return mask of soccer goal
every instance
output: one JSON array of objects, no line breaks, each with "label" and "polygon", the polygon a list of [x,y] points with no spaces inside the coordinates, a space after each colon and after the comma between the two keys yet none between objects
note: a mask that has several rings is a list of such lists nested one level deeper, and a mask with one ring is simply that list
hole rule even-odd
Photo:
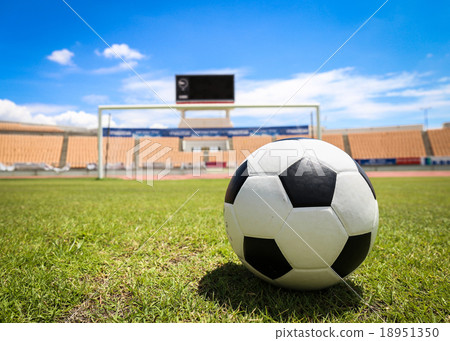
[{"label": "soccer goal", "polygon": [[[163,109],[176,111],[184,125],[183,129],[190,129],[197,136],[196,130],[201,130],[199,129],[191,127],[186,119],[186,111],[201,111],[210,110],[225,111],[226,115],[224,119],[229,121],[230,117],[230,111],[234,109],[276,109],[278,110],[291,108],[309,108],[315,110],[316,114],[316,137],[321,140],[320,109],[320,105],[316,103],[286,104],[279,105],[273,104],[246,104],[224,103],[200,103],[196,104],[175,104],[171,105],[167,104],[161,105],[102,105],[98,106],[98,164],[97,162],[98,178],[100,179],[104,178],[103,143],[103,134],[102,115],[105,110],[159,110]],[[250,131],[252,136],[263,132],[268,128],[263,126]]]}]

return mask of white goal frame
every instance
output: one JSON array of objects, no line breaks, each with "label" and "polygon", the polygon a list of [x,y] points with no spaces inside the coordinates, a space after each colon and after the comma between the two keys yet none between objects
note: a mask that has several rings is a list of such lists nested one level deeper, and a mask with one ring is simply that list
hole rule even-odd
[{"label": "white goal frame", "polygon": [[186,111],[193,110],[225,110],[228,118],[230,109],[271,108],[279,109],[286,108],[314,108],[316,111],[316,118],[317,138],[322,139],[320,120],[320,105],[316,103],[288,104],[277,105],[273,104],[234,104],[228,103],[220,104],[216,103],[212,104],[201,103],[199,104],[194,104],[152,105],[98,105],[98,161],[97,165],[98,175],[98,179],[104,179],[103,150],[103,139],[102,112],[105,110],[146,110],[162,109],[177,110],[181,112],[180,117],[184,119]]}]

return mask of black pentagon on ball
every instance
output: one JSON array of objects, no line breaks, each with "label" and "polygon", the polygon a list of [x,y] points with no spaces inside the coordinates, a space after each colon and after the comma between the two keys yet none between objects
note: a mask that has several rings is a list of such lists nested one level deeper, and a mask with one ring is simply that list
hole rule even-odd
[{"label": "black pentagon on ball", "polygon": [[369,251],[371,239],[371,232],[363,234],[349,237],[343,249],[338,257],[331,267],[342,279],[353,271],[363,262],[367,255]]},{"label": "black pentagon on ball", "polygon": [[294,208],[295,207],[307,207],[330,206],[333,198],[336,181],[336,172],[321,163],[317,160],[308,156],[304,156],[285,170],[279,177],[286,192]]},{"label": "black pentagon on ball", "polygon": [[292,270],[291,266],[285,258],[274,239],[257,238],[244,236],[244,258],[251,266],[262,274],[271,279],[275,279],[280,277]]},{"label": "black pentagon on ball", "polygon": [[357,167],[359,172],[365,180],[370,188],[375,199],[376,199],[376,196],[375,191],[371,182],[369,178],[365,172],[359,164],[355,161],[355,163]]},{"label": "black pentagon on ball", "polygon": [[248,176],[247,161],[244,161],[238,168],[235,173],[231,179],[226,192],[225,198],[225,202],[231,204],[233,204],[238,193]]}]

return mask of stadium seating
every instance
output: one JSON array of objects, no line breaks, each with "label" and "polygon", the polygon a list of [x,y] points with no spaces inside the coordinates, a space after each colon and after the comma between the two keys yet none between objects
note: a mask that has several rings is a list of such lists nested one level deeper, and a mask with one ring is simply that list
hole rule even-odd
[{"label": "stadium seating", "polygon": [[418,131],[396,131],[384,132],[358,133],[348,134],[349,142],[353,159],[389,158],[409,158],[426,156],[425,148],[422,137],[422,132],[417,130]]},{"label": "stadium seating", "polygon": [[141,167],[150,160],[154,163],[164,163],[170,157],[175,155],[176,162],[183,162],[184,158],[183,154],[179,155],[175,152],[179,152],[179,138],[175,137],[148,137],[144,138],[140,138],[139,141],[140,147],[138,152],[139,154],[139,164]]},{"label": "stadium seating", "polygon": [[152,144],[156,144],[157,143],[161,145],[161,147],[168,147],[172,150],[177,151],[179,150],[179,141],[180,141],[178,137],[144,137],[146,138],[141,138],[139,139],[139,143],[141,143],[145,140],[149,140]]},{"label": "stadium seating", "polygon": [[71,136],[68,140],[67,155],[66,162],[70,164],[71,168],[85,168],[88,163],[97,163],[98,159],[97,146],[97,137],[91,136]]},{"label": "stadium seating", "polygon": [[433,153],[434,156],[450,156],[450,128],[443,128],[445,129],[428,130],[428,135]]},{"label": "stadium seating", "polygon": [[[98,163],[98,156],[97,137],[91,136],[71,136],[68,140],[67,154],[66,163],[70,164],[71,168],[85,168],[88,163]],[[106,150],[108,147],[108,164],[123,163],[125,166],[127,162],[126,152],[134,147],[134,138],[114,137],[103,137],[103,159],[106,164]]]},{"label": "stadium seating", "polygon": [[[59,128],[46,126],[29,126],[18,123],[0,123],[0,127],[5,133],[0,133],[0,163],[10,167],[16,163],[45,163],[58,168],[61,162],[65,161],[73,168],[85,168],[90,163],[97,164],[97,136],[79,136],[72,133],[67,139],[67,146],[62,135],[57,133]],[[430,156],[443,157],[450,156],[450,128],[429,130],[425,136],[421,130],[401,130],[348,133],[348,141],[352,157],[356,159],[397,159],[396,164],[421,164],[421,157]],[[234,167],[242,162],[248,154],[273,140],[271,136],[241,136],[232,138],[222,137],[187,137],[184,141],[194,141],[198,140],[211,141],[229,141],[233,150],[226,150],[230,144],[226,143],[226,147],[214,148],[208,151],[180,151],[181,140],[177,137],[147,137],[138,139],[140,144],[145,144],[139,151],[139,164],[142,168],[149,159],[155,163],[154,167],[165,167],[166,160],[170,159],[170,166],[177,168],[205,162],[212,167],[220,167],[224,165]],[[103,150],[104,156],[103,160],[107,167],[127,166],[127,152],[135,146],[136,138],[128,137],[104,137]],[[344,136],[340,134],[324,134],[322,139],[344,150]],[[276,140],[285,138],[296,137],[291,135],[279,135]],[[428,139],[430,148],[426,149],[424,141],[428,144]],[[106,161],[106,150],[108,150],[108,158]],[[28,134],[26,129],[30,129]],[[191,150],[196,148],[187,148]]]},{"label": "stadium seating", "polygon": [[324,141],[334,145],[335,146],[345,151],[344,142],[344,140],[342,134],[328,134],[330,135],[325,134],[321,137]]},{"label": "stadium seating", "polygon": [[271,136],[240,136],[238,137],[232,137],[233,148],[236,152],[237,163],[239,164],[245,159],[247,155],[244,151],[247,151],[251,153],[262,146],[273,141]]},{"label": "stadium seating", "polygon": [[0,131],[6,131],[27,132],[63,132],[63,130],[57,127],[49,126],[34,125],[30,125],[18,123],[0,122]]},{"label": "stadium seating", "polygon": [[235,150],[225,150],[223,151],[209,151],[208,156],[209,156],[208,161],[209,163],[214,164],[220,167],[222,167],[221,166],[234,168],[234,167],[238,166],[236,158],[236,154],[237,155]]},{"label": "stadium seating", "polygon": [[189,152],[175,151],[169,154],[169,156],[171,160],[171,166],[177,168],[187,165],[197,164],[197,165],[204,161],[203,154],[202,152]]},{"label": "stadium seating", "polygon": [[41,136],[33,135],[11,134],[0,134],[0,162],[6,165],[11,165],[18,162],[39,163],[46,163],[52,166],[59,166],[60,159],[63,141],[63,136]]},{"label": "stadium seating", "polygon": [[[103,137],[103,146],[105,163],[111,164],[122,163],[125,165],[127,161],[127,152],[133,148],[135,143],[134,138],[118,137]],[[108,152],[106,154],[106,147]]]},{"label": "stadium seating", "polygon": [[[324,134],[321,139],[329,143],[334,145],[339,148],[345,151],[344,142],[342,134],[327,134],[329,135]],[[278,140],[288,138],[300,137],[309,138],[309,135],[299,135],[295,136],[289,135],[280,135],[275,139]]]}]

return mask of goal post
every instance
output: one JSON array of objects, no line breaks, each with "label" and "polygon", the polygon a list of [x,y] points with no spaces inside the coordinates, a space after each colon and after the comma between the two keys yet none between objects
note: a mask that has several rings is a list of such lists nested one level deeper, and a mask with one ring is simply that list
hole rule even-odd
[{"label": "goal post", "polygon": [[322,139],[320,120],[320,105],[316,103],[287,104],[283,105],[269,104],[253,104],[215,103],[211,104],[203,103],[198,104],[176,104],[170,105],[166,104],[160,105],[149,105],[145,104],[141,105],[102,105],[98,106],[98,161],[97,165],[98,175],[98,179],[104,179],[103,148],[103,133],[102,116],[104,110],[154,110],[159,109],[176,110],[181,112],[180,116],[183,120],[185,111],[218,110],[225,110],[228,116],[231,109],[242,109],[265,108],[281,109],[286,108],[312,108],[316,110],[316,120],[317,138]]}]

